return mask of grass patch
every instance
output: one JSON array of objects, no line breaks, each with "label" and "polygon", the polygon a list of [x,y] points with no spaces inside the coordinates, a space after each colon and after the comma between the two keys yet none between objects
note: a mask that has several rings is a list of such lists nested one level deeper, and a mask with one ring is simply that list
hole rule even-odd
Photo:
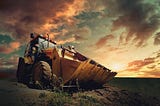
[{"label": "grass patch", "polygon": [[97,100],[99,99],[95,96],[88,94],[90,95],[82,93],[78,93],[77,95],[79,96],[77,96],[78,106],[106,106],[99,100]]},{"label": "grass patch", "polygon": [[81,93],[77,93],[76,96],[77,97],[72,97],[74,96],[70,94],[65,92],[55,92],[47,93],[47,95],[44,91],[43,93],[41,93],[40,92],[39,97],[43,105],[52,106],[103,106],[103,104],[95,98],[86,94]]},{"label": "grass patch", "polygon": [[40,98],[44,100],[45,100],[45,101],[47,105],[48,106],[65,106],[67,104],[71,104],[72,100],[71,96],[67,93],[63,92],[52,92],[48,94],[42,93],[40,94],[39,97]]},{"label": "grass patch", "polygon": [[80,101],[79,99],[79,105],[82,106],[102,106],[102,105],[99,101],[92,97],[85,95],[79,97]]}]

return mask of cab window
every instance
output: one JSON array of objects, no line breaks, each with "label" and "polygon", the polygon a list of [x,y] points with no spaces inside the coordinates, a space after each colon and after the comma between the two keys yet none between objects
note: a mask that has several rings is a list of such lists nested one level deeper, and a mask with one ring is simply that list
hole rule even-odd
[{"label": "cab window", "polygon": [[43,49],[56,47],[56,45],[50,42],[49,42],[46,40],[42,38],[39,38],[39,49]]}]

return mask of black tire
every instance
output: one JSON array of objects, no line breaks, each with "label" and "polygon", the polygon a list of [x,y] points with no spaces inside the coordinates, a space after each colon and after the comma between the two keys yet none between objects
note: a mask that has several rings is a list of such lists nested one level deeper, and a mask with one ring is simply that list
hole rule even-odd
[{"label": "black tire", "polygon": [[35,85],[39,85],[38,86],[37,88],[41,89],[45,88],[49,85],[51,78],[52,75],[50,66],[47,62],[43,61],[38,61],[40,62],[37,62],[33,68],[33,79],[35,83]]},{"label": "black tire", "polygon": [[17,81],[21,83],[24,83],[24,79],[25,71],[24,73],[25,67],[25,63],[23,58],[21,56],[19,59],[17,71],[16,76],[17,77]]}]

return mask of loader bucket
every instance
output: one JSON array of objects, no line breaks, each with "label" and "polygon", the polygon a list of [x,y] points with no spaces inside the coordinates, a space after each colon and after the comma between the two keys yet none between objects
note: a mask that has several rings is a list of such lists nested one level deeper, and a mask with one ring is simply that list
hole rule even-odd
[{"label": "loader bucket", "polygon": [[64,78],[64,83],[68,85],[68,84],[72,82],[72,83],[76,83],[74,82],[78,81],[79,85],[84,88],[90,88],[90,87],[94,88],[99,87],[101,86],[114,77],[117,73],[115,72],[110,72],[112,71],[108,69],[101,65],[97,63],[92,60],[89,59],[85,61],[81,62],[79,62],[75,61],[62,58],[61,57],[62,72],[63,80]]}]

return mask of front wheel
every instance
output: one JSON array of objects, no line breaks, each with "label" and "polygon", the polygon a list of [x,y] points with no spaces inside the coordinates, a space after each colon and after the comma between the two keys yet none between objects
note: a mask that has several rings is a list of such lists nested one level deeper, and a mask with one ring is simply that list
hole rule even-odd
[{"label": "front wheel", "polygon": [[40,89],[47,88],[45,87],[49,86],[51,78],[52,75],[50,66],[47,62],[43,61],[38,61],[40,62],[37,62],[33,68],[33,79],[36,85],[38,85],[38,88]]}]

